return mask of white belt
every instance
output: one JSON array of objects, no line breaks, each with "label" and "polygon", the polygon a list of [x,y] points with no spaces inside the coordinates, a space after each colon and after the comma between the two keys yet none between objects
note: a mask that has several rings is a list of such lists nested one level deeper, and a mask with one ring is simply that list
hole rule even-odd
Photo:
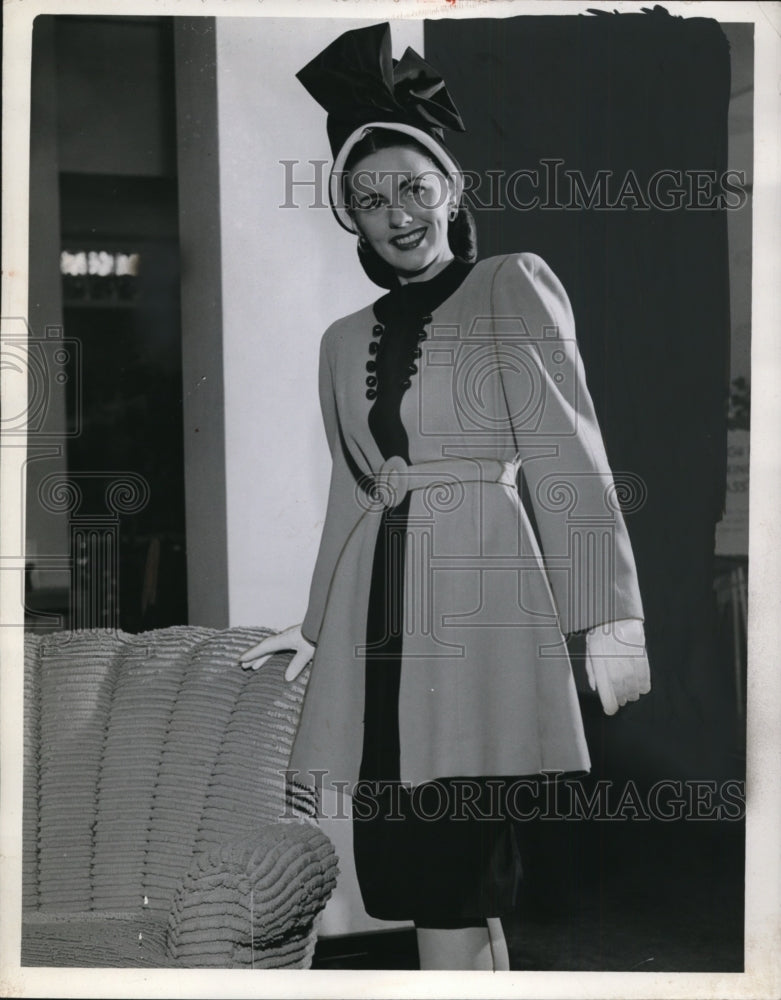
[{"label": "white belt", "polygon": [[457,484],[472,482],[495,483],[499,485],[515,486],[520,462],[486,458],[473,459],[457,457],[409,464],[400,456],[396,455],[386,460],[373,478],[373,498],[389,508],[399,505],[409,491],[437,487],[452,487]]}]

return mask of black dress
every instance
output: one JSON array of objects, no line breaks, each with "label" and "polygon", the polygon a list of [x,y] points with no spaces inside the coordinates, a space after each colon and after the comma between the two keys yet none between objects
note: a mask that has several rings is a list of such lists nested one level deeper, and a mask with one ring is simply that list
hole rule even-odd
[{"label": "black dress", "polygon": [[[401,784],[398,703],[401,668],[405,544],[409,494],[398,505],[383,512],[374,554],[368,608],[363,749],[359,784],[353,799],[354,853],[359,884],[367,913],[383,920],[414,920],[418,926],[447,927],[471,926],[516,910],[521,867],[516,831],[503,805],[504,784],[499,780],[443,778],[412,788]],[[401,400],[415,376],[431,313],[455,291],[473,266],[456,259],[430,280],[397,286],[373,305],[376,319],[367,367],[367,396],[374,400],[369,415],[369,428],[384,458],[400,456],[409,463],[408,439],[400,417]]]}]

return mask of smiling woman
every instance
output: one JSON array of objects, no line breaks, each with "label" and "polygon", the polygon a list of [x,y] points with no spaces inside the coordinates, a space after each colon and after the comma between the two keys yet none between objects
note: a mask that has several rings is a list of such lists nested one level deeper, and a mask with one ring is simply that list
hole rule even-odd
[{"label": "smiling woman", "polygon": [[[437,73],[409,48],[399,63],[392,60],[387,23],[344,33],[297,75],[327,112],[334,159],[330,189],[333,212],[341,225],[358,236],[358,256],[370,277],[389,292],[326,329],[320,349],[320,399],[332,460],[332,486],[304,622],[244,652],[242,663],[256,668],[274,650],[294,648],[288,680],[314,659],[290,766],[305,781],[321,779],[352,794],[355,867],[367,912],[383,920],[415,920],[422,968],[508,968],[500,920],[516,910],[521,855],[503,795],[513,776],[587,771],[591,766],[564,635],[586,629],[590,676],[609,715],[650,688],[642,624],[643,613],[632,552],[578,352],[568,295],[545,262],[529,252],[476,260],[474,229],[463,199],[463,174],[444,143],[442,128],[464,128]],[[517,485],[522,470],[534,511],[526,510]]]},{"label": "smiling woman", "polygon": [[340,222],[359,235],[358,252],[362,265],[370,279],[382,287],[391,288],[398,282],[432,277],[454,257],[469,262],[476,260],[476,235],[473,217],[463,197],[461,175],[454,162],[448,158],[449,166],[429,148],[411,136],[393,129],[373,127],[363,131],[343,158],[344,163],[340,173],[340,200],[334,209]]},{"label": "smiling woman", "polygon": [[421,147],[399,144],[399,136],[387,132],[393,145],[384,145],[374,139],[374,131],[354,147],[352,156],[348,158],[346,182],[350,217],[359,233],[363,251],[367,245],[404,281],[431,278],[455,256],[448,242],[448,226],[457,214],[454,185]]}]

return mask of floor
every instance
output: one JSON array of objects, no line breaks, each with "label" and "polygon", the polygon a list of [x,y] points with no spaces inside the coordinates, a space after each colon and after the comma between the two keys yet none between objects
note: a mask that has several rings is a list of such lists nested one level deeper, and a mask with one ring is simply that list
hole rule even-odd
[{"label": "floor", "polygon": [[[743,910],[744,830],[742,822],[688,821],[650,822],[597,822],[527,824],[525,857],[537,860],[529,869],[516,917],[504,923],[512,970],[593,971],[743,971]],[[327,940],[318,944],[313,967],[323,969],[418,969],[418,958],[414,929]]]}]

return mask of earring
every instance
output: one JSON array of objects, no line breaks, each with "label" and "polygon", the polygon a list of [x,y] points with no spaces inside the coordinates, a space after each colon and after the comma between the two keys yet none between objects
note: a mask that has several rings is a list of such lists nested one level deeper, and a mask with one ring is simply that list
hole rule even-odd
[{"label": "earring", "polygon": [[358,234],[358,250],[365,253],[368,249],[368,242],[363,234]]},{"label": "earring", "polygon": [[458,214],[458,210],[457,205],[451,204],[449,208],[448,217],[451,222],[455,220]]}]

